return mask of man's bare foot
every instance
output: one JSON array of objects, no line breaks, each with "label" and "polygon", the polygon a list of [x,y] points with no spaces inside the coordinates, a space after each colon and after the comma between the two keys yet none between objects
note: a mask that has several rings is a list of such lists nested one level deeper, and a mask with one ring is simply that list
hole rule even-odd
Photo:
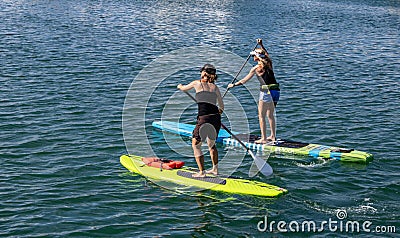
[{"label": "man's bare foot", "polygon": [[200,172],[193,174],[192,173],[192,177],[197,178],[201,178],[206,177],[206,175],[205,171],[200,171]]},{"label": "man's bare foot", "polygon": [[208,170],[207,169],[206,174],[211,174],[217,176],[218,174],[218,170],[213,168],[213,169]]},{"label": "man's bare foot", "polygon": [[276,138],[274,137],[267,137],[267,141],[271,141],[272,142],[276,141]]}]

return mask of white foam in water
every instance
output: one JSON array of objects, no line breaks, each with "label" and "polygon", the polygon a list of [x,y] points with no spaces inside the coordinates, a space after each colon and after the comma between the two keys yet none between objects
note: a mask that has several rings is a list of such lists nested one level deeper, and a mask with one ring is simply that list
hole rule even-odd
[{"label": "white foam in water", "polygon": [[[329,160],[325,159],[320,159],[320,158],[315,161],[310,162],[312,163],[307,164],[295,161],[294,164],[298,166],[298,167],[307,168],[317,168],[322,167],[326,164],[329,163]],[[318,160],[318,162],[320,161],[321,163],[316,163]]]}]

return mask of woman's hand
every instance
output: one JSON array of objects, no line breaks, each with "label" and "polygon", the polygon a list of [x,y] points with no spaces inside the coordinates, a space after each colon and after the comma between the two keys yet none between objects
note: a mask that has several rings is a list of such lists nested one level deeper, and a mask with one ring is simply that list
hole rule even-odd
[{"label": "woman's hand", "polygon": [[235,87],[235,85],[233,84],[228,84],[228,88],[227,86],[228,89]]},{"label": "woman's hand", "polygon": [[176,87],[180,90],[183,90],[181,89],[183,86],[184,85],[180,84]]}]

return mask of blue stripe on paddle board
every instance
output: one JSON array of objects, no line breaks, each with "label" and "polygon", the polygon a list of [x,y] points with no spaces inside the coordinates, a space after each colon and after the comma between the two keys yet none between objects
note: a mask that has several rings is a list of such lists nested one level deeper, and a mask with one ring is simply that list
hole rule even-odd
[{"label": "blue stripe on paddle board", "polygon": [[176,134],[185,136],[190,137],[192,136],[192,132],[194,128],[194,125],[187,124],[177,123],[166,121],[156,121],[152,123],[152,126],[161,130],[170,132]]},{"label": "blue stripe on paddle board", "polygon": [[[190,124],[173,122],[169,121],[153,121],[152,126],[161,130],[166,131],[184,136],[191,137],[193,131],[195,127],[195,125]],[[223,139],[226,138],[230,137],[230,134],[225,130],[221,129],[218,135],[217,142],[222,142]]]},{"label": "blue stripe on paddle board", "polygon": [[338,160],[341,160],[341,157],[342,153],[340,152],[331,152],[330,154],[330,158]]},{"label": "blue stripe on paddle board", "polygon": [[319,153],[323,150],[329,149],[331,147],[325,146],[318,146],[318,147],[313,149],[309,151],[309,155],[316,158],[319,157]]}]

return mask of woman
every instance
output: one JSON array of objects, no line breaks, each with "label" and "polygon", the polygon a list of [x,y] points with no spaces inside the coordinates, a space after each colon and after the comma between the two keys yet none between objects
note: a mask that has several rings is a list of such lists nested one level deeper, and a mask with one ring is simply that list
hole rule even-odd
[{"label": "woman", "polygon": [[[263,44],[261,39],[257,39],[257,43],[259,44],[261,48],[258,48],[250,54],[254,56],[254,61],[258,62],[258,64],[252,68],[247,76],[237,82],[233,84],[228,84],[228,89],[237,86],[241,85],[245,83],[249,80],[256,74],[258,79],[260,82],[260,92],[258,109],[260,129],[261,129],[261,139],[254,142],[257,143],[264,144],[270,141],[276,141],[276,124],[274,115],[274,111],[277,104],[279,100],[280,92],[279,85],[276,80],[274,74],[271,60],[268,53]],[[266,116],[268,119],[271,131],[271,135],[267,137],[266,134]]]},{"label": "woman", "polygon": [[[201,70],[201,80],[196,80],[186,85],[179,84],[177,88],[183,91],[186,91],[194,88],[196,92],[196,99],[198,106],[198,113],[196,126],[193,132],[192,146],[195,158],[200,171],[198,173],[191,175],[194,177],[205,177],[207,172],[216,175],[218,174],[218,152],[215,143],[217,136],[221,126],[221,113],[223,112],[224,106],[219,88],[214,84],[217,79],[216,70],[214,66],[210,64],[205,64]],[[213,166],[211,170],[205,172],[204,165],[204,156],[201,150],[201,143],[208,137],[207,141]]]}]

